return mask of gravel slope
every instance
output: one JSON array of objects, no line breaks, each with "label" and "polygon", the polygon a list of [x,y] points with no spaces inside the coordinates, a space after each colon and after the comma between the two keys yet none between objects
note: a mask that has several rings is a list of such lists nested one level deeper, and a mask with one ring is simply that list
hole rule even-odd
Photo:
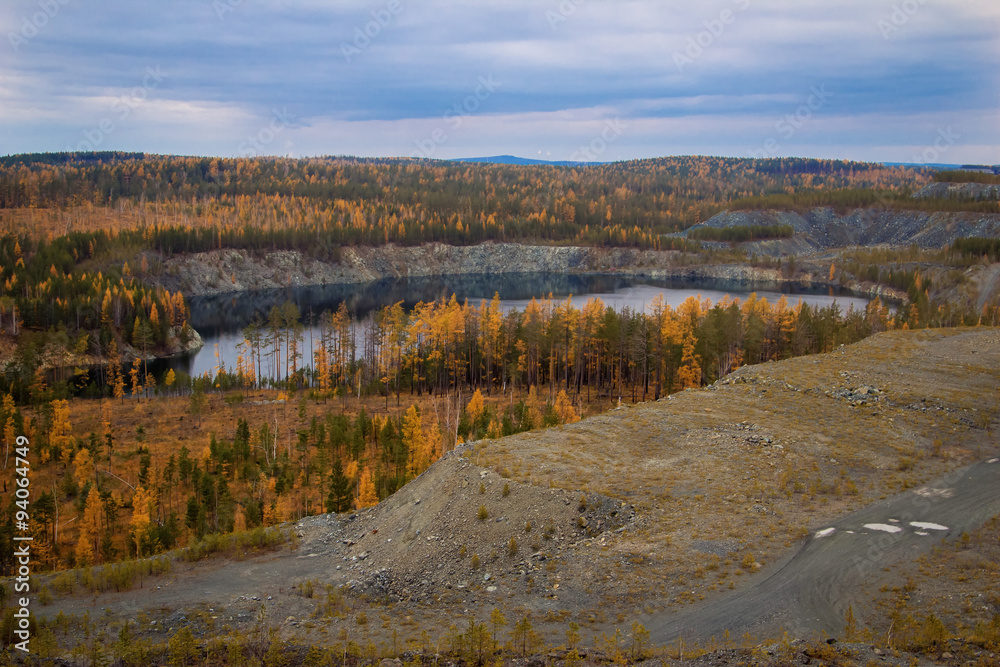
[{"label": "gravel slope", "polygon": [[834,637],[841,635],[848,606],[860,609],[868,596],[864,588],[878,572],[901,561],[911,561],[932,549],[942,538],[951,539],[975,529],[1000,512],[1000,460],[995,458],[955,471],[917,489],[874,504],[816,531],[790,559],[762,572],[750,588],[684,613],[653,617],[647,625],[655,638],[666,644],[680,638],[703,641],[728,631],[732,635],[775,636],[784,630],[797,637],[823,631]]}]

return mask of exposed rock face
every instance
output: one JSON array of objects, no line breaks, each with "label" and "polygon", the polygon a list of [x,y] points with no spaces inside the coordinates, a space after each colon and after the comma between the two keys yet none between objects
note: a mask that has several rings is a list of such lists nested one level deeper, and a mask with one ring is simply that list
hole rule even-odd
[{"label": "exposed rock face", "polygon": [[206,296],[253,290],[265,290],[296,286],[363,283],[389,278],[479,274],[502,275],[529,273],[592,273],[640,275],[657,278],[710,279],[726,281],[735,286],[763,289],[777,287],[786,281],[778,271],[742,265],[691,265],[691,256],[679,253],[623,248],[559,247],[487,243],[482,245],[463,247],[435,244],[413,247],[392,246],[343,248],[339,263],[320,262],[295,251],[279,251],[258,258],[240,250],[222,250],[173,258],[167,262],[167,270],[159,281],[171,290],[180,290],[188,296]]},{"label": "exposed rock face", "polygon": [[170,329],[168,336],[168,347],[169,351],[167,356],[182,356],[196,351],[200,349],[205,345],[200,334],[189,326],[185,333],[182,326],[175,326]]},{"label": "exposed rock face", "polygon": [[941,248],[960,238],[980,236],[989,237],[1000,236],[1000,214],[946,213],[860,209],[842,215],[829,208],[816,208],[806,212],[784,211],[737,211],[720,213],[697,227],[727,228],[725,227],[787,225],[794,229],[794,238],[763,241],[741,244],[748,252],[773,256],[810,253],[836,248],[879,245],[906,246],[916,244],[923,248]]},{"label": "exposed rock face", "polygon": [[917,198],[949,198],[953,197],[994,200],[1000,199],[1000,185],[994,184],[966,183],[933,183],[923,188],[913,196]]}]

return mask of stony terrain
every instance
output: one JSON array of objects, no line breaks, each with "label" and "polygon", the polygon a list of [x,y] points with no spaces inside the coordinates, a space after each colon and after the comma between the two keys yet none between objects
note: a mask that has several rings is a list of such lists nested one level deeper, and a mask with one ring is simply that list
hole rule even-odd
[{"label": "stony terrain", "polygon": [[1000,185],[994,184],[966,183],[933,183],[924,187],[913,196],[917,198],[948,198],[953,197],[957,198],[995,200],[1000,199]]},{"label": "stony terrain", "polygon": [[[474,617],[483,622],[496,607],[514,619],[529,611],[546,640],[558,646],[570,620],[580,623],[585,646],[637,619],[658,632],[651,639],[660,645],[677,639],[668,629],[731,597],[755,590],[822,529],[851,524],[851,512],[907,495],[960,467],[998,456],[995,434],[1000,378],[1000,333],[993,329],[885,333],[834,353],[745,368],[705,390],[685,392],[658,402],[624,408],[568,426],[475,444],[452,453],[390,499],[358,514],[310,517],[295,524],[296,543],[278,552],[236,561],[217,559],[191,565],[178,562],[171,573],[145,582],[142,590],[106,594],[57,596],[42,614],[87,613],[111,621],[141,618],[146,636],[165,638],[183,623],[200,634],[249,629],[262,605],[285,638],[303,642],[330,642],[347,632],[384,642],[397,630],[401,641],[438,636]],[[829,605],[838,614],[844,599],[868,601],[879,578],[839,591]],[[878,566],[912,567],[910,552],[885,549]],[[977,503],[983,513],[1000,500],[1000,487],[988,484]],[[781,637],[780,616],[755,626],[758,636]],[[880,610],[857,608],[862,624],[878,625]],[[830,616],[814,629],[829,629]],[[945,544],[961,537],[948,531]]]},{"label": "stony terrain", "polygon": [[764,288],[785,282],[779,272],[742,265],[703,265],[703,258],[672,252],[616,248],[533,246],[499,243],[486,243],[475,246],[452,246],[436,243],[415,247],[406,246],[350,247],[341,249],[340,261],[335,263],[316,261],[296,251],[278,251],[259,258],[241,250],[223,250],[177,257],[166,261],[166,270],[158,279],[167,289],[180,290],[187,296],[217,295],[252,290],[268,290],[294,286],[356,284],[388,279],[472,274],[501,275],[536,273],[621,274],[660,277],[723,279],[735,285]]},{"label": "stony terrain", "polygon": [[948,213],[935,213],[870,209],[858,209],[841,214],[830,208],[816,208],[805,212],[789,211],[736,211],[720,213],[698,226],[721,228],[739,226],[765,226],[788,225],[794,229],[794,236],[789,239],[771,240],[742,244],[748,253],[775,256],[794,254],[806,254],[838,248],[882,245],[900,247],[917,246],[930,249],[942,248],[958,238],[975,236],[992,237],[1000,235],[1000,214]]}]

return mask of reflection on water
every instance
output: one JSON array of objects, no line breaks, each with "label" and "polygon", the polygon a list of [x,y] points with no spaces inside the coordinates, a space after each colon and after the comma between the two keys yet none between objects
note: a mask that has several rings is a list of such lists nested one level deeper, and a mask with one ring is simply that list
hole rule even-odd
[{"label": "reflection on water", "polygon": [[[306,328],[304,335],[305,355],[319,337],[319,329],[314,324],[322,313],[336,311],[342,302],[359,322],[378,308],[401,301],[408,310],[420,301],[427,302],[456,295],[459,301],[475,303],[499,293],[503,308],[523,310],[532,297],[540,298],[551,294],[557,298],[572,295],[574,304],[580,307],[589,299],[597,297],[616,310],[648,308],[659,294],[671,306],[677,306],[690,296],[710,299],[714,304],[726,296],[743,299],[752,292],[773,302],[782,297],[781,293],[719,280],[662,280],[634,277],[549,274],[520,274],[516,275],[469,275],[387,280],[359,285],[314,286],[190,299],[191,324],[203,337],[206,346],[192,356],[172,359],[166,362],[169,367],[193,375],[212,372],[219,362],[215,356],[217,345],[220,358],[229,369],[235,365],[238,345],[243,341],[241,330],[258,317],[265,322],[272,307],[291,301],[297,305]],[[807,303],[824,307],[835,303],[843,311],[864,308],[869,301],[840,290],[792,288],[785,294],[792,304],[800,298]]]}]

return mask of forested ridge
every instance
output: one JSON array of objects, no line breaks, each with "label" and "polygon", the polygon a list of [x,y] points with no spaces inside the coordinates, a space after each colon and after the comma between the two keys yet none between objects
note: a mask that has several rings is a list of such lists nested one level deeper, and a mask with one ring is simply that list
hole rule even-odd
[{"label": "forested ridge", "polygon": [[[283,159],[188,158],[97,153],[8,157],[0,162],[0,209],[45,209],[62,215],[6,216],[9,231],[56,236],[74,229],[142,229],[144,244],[166,254],[230,247],[264,250],[288,247],[328,254],[336,245],[441,242],[466,245],[491,240],[669,248],[680,241],[661,239],[660,234],[679,231],[704,220],[742,198],[771,196],[805,190],[825,191],[852,188],[895,194],[930,181],[929,175],[915,170],[841,161],[780,159],[756,160],[704,157],[663,158],[585,167],[521,166],[402,160],[362,160],[345,158]],[[110,210],[117,215],[97,217],[92,208]]]}]

